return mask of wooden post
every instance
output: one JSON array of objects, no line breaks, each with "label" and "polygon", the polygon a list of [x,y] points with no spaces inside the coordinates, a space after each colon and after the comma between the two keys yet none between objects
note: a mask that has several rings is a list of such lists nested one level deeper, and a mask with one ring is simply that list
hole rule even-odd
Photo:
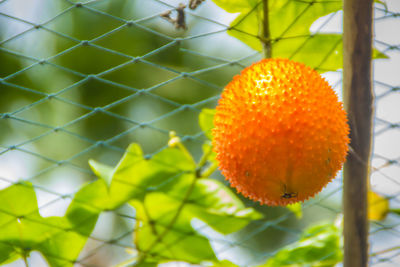
[{"label": "wooden post", "polygon": [[350,135],[351,141],[349,154],[344,169],[343,201],[344,209],[344,267],[366,267],[368,263],[368,231],[367,208],[367,191],[369,176],[369,168],[371,152],[373,106],[373,97],[371,73],[372,42],[373,0],[344,0],[343,27],[343,83],[344,105],[348,113],[350,127],[351,131]]}]

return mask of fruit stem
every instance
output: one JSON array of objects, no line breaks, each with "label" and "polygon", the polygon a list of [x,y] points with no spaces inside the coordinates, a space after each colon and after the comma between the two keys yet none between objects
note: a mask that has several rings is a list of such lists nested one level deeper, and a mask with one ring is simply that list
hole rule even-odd
[{"label": "fruit stem", "polygon": [[212,147],[211,144],[203,154],[198,164],[198,168],[202,168],[206,163],[208,159],[208,158],[212,152]]},{"label": "fruit stem", "polygon": [[264,53],[264,57],[267,58],[271,58],[272,56],[272,46],[270,33],[269,22],[269,9],[268,0],[263,0],[263,35],[262,42]]},{"label": "fruit stem", "polygon": [[[204,151],[204,152],[198,164],[197,163],[196,174],[197,178],[206,178],[213,173],[218,166],[213,166],[218,164],[215,161],[211,160],[209,160],[210,155],[213,153],[212,145],[210,144]],[[210,161],[212,164],[204,170],[204,168]]]},{"label": "fruit stem", "polygon": [[218,167],[218,163],[217,162],[213,162],[211,166],[206,169],[201,175],[202,178],[206,178],[210,176]]}]

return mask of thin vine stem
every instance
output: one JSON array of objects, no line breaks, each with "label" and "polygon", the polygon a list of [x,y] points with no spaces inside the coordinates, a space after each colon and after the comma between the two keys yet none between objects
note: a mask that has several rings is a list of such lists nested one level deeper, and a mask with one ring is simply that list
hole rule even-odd
[{"label": "thin vine stem", "polygon": [[210,176],[218,167],[217,161],[216,163],[215,161],[214,163],[204,171],[201,174],[201,178],[206,178]]},{"label": "thin vine stem", "polygon": [[271,58],[272,56],[272,46],[270,30],[269,19],[269,7],[268,0],[263,0],[263,24],[262,22],[263,28],[263,36],[262,41],[264,53],[264,57],[267,58]]},{"label": "thin vine stem", "polygon": [[369,255],[372,257],[377,256],[383,254],[394,251],[399,250],[400,250],[400,246],[396,246],[394,247],[389,248],[373,253]]},{"label": "thin vine stem", "polygon": [[29,263],[27,258],[27,254],[28,253],[24,252],[23,257],[23,262],[24,260],[25,267],[29,267]]}]

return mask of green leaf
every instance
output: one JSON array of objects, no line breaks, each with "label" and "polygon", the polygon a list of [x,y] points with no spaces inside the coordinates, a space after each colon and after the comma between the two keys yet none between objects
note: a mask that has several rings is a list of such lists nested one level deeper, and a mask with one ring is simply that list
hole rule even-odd
[{"label": "green leaf", "polygon": [[284,39],[278,42],[274,46],[274,55],[277,57],[290,58],[295,61],[302,62],[311,67],[318,70],[323,71],[335,70],[342,67],[342,44],[341,35],[337,34],[315,34],[315,35],[290,39]]},{"label": "green leaf", "polygon": [[[87,240],[87,236],[82,235],[77,232],[72,228],[65,227],[61,227],[55,232],[51,235],[43,242],[39,244],[37,250],[41,252],[48,262],[50,266],[73,266],[76,259],[77,259]],[[63,218],[60,218],[63,225],[64,223]],[[97,217],[92,220],[97,221]]]},{"label": "green leaf", "polygon": [[[16,184],[4,189],[0,193],[0,203],[3,203],[0,207],[0,223],[2,227],[0,229],[0,241],[2,241],[6,244],[24,249],[28,249],[33,246],[38,242],[42,240],[42,235],[45,231],[46,227],[36,223],[36,221],[40,221],[41,218],[38,211],[36,196],[34,191],[30,184],[26,183],[24,184]],[[37,225],[37,229],[30,229],[35,228]],[[11,250],[7,249],[5,250],[9,251]]]},{"label": "green leaf", "polygon": [[373,51],[372,58],[375,59],[389,59],[389,57],[385,54],[374,48]]},{"label": "green leaf", "polygon": [[[23,254],[35,250],[40,251],[51,266],[71,266],[78,256],[86,241],[87,237],[77,233],[79,230],[74,228],[74,224],[71,224],[66,217],[52,217],[44,218],[39,215],[35,191],[30,183],[22,183],[13,185],[0,191],[0,203],[4,203],[0,208],[0,223],[2,226],[0,229],[0,263],[10,262],[19,258]],[[98,220],[95,217],[94,221]]]},{"label": "green leaf", "polygon": [[[99,208],[106,209],[114,209],[131,199],[143,199],[147,192],[162,188],[166,188],[179,181],[178,177],[185,172],[194,172],[195,167],[190,159],[189,160],[183,152],[176,148],[167,148],[155,155],[149,160],[145,159],[139,144],[131,144],[127,149],[117,166],[113,169],[94,160],[90,160],[90,164],[95,174],[105,181],[109,181],[111,175],[111,181],[108,186],[108,198],[103,198],[104,202],[100,204]],[[104,188],[99,189],[104,195]]]},{"label": "green leaf", "polygon": [[200,179],[197,183],[189,199],[190,204],[187,205],[190,209],[193,215],[206,223],[215,230],[224,234],[228,234],[239,230],[246,226],[250,221],[260,219],[263,217],[260,213],[251,208],[246,208],[240,199],[227,187],[217,180],[211,179]]},{"label": "green leaf", "polygon": [[[342,34],[314,34],[314,35],[299,37],[291,39],[284,39],[274,45],[274,54],[276,57],[289,58],[298,62],[302,62],[315,69],[321,72],[340,69],[343,64],[343,53]],[[387,58],[387,56],[376,49],[373,49],[373,59],[382,58]],[[297,47],[297,49],[293,51],[293,47]]]},{"label": "green leaf", "polygon": [[217,262],[212,265],[211,267],[239,267],[239,266],[227,260],[223,260],[218,262]]},{"label": "green leaf", "polygon": [[[8,244],[0,243],[0,265],[2,265],[10,263],[20,258],[20,253],[17,253],[14,247],[13,246]],[[1,238],[0,241],[1,242],[3,242]],[[0,216],[1,218],[1,214]]]},{"label": "green leaf", "polygon": [[368,219],[370,220],[381,221],[385,219],[390,208],[390,204],[388,199],[371,190],[372,189],[368,189],[367,195],[368,205],[367,212],[368,210]]},{"label": "green leaf", "polygon": [[248,10],[252,8],[258,1],[256,0],[214,0],[212,1],[218,5],[218,6],[231,13],[242,12],[245,10]]},{"label": "green leaf", "polygon": [[113,168],[107,165],[103,164],[91,159],[90,161],[89,159],[89,164],[92,170],[95,174],[98,177],[104,180],[109,188],[111,184],[113,173]]},{"label": "green leaf", "polygon": [[214,110],[216,109],[210,109],[204,108],[206,109],[202,109],[201,113],[199,115],[199,123],[201,128],[204,132],[207,138],[212,139],[212,130],[214,127],[213,119],[216,111]]},{"label": "green leaf", "polygon": [[334,224],[323,224],[308,228],[302,235],[299,241],[283,248],[263,265],[260,266],[265,267],[294,266],[334,266],[342,260],[342,254],[340,246],[340,231]]},{"label": "green leaf", "polygon": [[300,202],[292,204],[286,206],[289,210],[293,212],[298,219],[301,219],[302,217],[302,207]]},{"label": "green leaf", "polygon": [[70,205],[67,210],[66,217],[74,230],[83,235],[90,235],[91,232],[97,220],[98,215],[104,210],[108,208],[109,204],[108,193],[106,184],[104,180],[97,180],[97,181],[89,183],[82,187],[76,194]]},{"label": "green leaf", "polygon": [[[37,206],[36,197],[35,193],[32,189],[31,183],[18,183],[0,191],[0,211],[4,214],[10,214],[13,218],[20,217],[33,214],[38,215],[39,214]],[[0,219],[0,223],[5,222]]]},{"label": "green leaf", "polygon": [[261,40],[259,34],[260,28],[259,24],[261,21],[260,19],[261,15],[262,5],[259,5],[258,9],[254,7],[242,13],[232,21],[230,25],[230,29],[228,30],[228,34],[240,40],[253,49],[258,51],[262,51],[262,45]]},{"label": "green leaf", "polygon": [[160,264],[159,263],[158,261],[147,261],[140,263],[136,265],[136,264],[133,266],[138,267],[156,267]]},{"label": "green leaf", "polygon": [[309,30],[312,24],[319,18],[342,9],[342,1],[321,0],[317,2],[311,1],[270,1],[269,12],[269,21],[272,40],[296,37],[303,35],[311,35]]},{"label": "green leaf", "polygon": [[178,178],[181,174],[188,172],[194,172],[195,167],[190,159],[180,150],[176,148],[167,148],[155,155],[149,160],[144,159],[140,147],[136,144],[131,144],[120,162],[115,169],[110,188],[110,208],[115,208],[120,205],[131,199],[143,199],[148,192],[162,188],[166,188],[180,181]]}]

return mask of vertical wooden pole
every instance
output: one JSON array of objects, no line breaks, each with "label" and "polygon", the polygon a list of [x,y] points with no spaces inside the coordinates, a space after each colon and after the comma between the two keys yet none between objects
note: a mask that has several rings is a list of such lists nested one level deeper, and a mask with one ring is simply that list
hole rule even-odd
[{"label": "vertical wooden pole", "polygon": [[343,194],[344,216],[344,267],[364,267],[368,265],[368,231],[367,208],[367,188],[369,176],[369,168],[371,152],[373,106],[373,97],[371,73],[372,39],[373,7],[373,0],[344,0],[343,35],[343,78],[344,104],[348,114],[351,131],[350,135],[351,141],[349,154],[344,169],[344,185]]}]

